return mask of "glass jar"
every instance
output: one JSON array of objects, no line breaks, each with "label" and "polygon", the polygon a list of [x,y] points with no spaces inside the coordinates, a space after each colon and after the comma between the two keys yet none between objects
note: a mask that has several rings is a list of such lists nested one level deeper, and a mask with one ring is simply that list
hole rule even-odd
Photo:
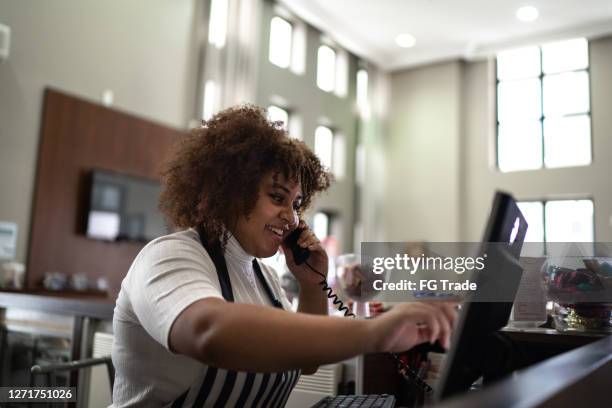
[{"label": "glass jar", "polygon": [[352,301],[352,312],[358,317],[370,317],[369,310],[367,301],[375,297],[378,293],[373,289],[373,284],[376,279],[385,279],[385,275],[381,276],[372,272],[371,262],[368,257],[362,257],[360,254],[349,253],[340,255],[336,260],[335,281],[338,290],[338,296],[342,299],[350,298]]},{"label": "glass jar", "polygon": [[567,303],[561,303],[553,302],[553,316],[556,329],[561,332],[576,331],[612,333],[612,303],[586,303],[582,302],[573,304]]},{"label": "glass jar", "polygon": [[581,331],[612,333],[612,258],[568,256],[564,257],[551,257],[542,265],[542,283],[548,300],[553,302],[552,316],[557,330],[562,332]]}]

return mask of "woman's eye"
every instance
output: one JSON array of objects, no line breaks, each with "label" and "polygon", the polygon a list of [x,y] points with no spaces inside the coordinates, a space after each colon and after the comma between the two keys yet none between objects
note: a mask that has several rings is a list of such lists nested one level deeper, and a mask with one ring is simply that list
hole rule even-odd
[{"label": "woman's eye", "polygon": [[271,197],[275,202],[282,203],[283,201],[283,197],[279,195],[272,194]]}]

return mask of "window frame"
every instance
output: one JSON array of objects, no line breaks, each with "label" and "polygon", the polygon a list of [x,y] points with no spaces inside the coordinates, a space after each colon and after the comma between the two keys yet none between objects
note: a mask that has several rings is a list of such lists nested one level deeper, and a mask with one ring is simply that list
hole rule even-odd
[{"label": "window frame", "polygon": [[[228,29],[229,9],[230,5],[228,0],[211,0],[209,4],[208,26],[207,39],[208,44],[220,49],[224,48],[227,42]],[[219,15],[213,15],[217,13],[222,13]],[[222,32],[216,30],[220,30],[222,27]]]},{"label": "window frame", "polygon": [[[275,13],[270,20],[269,27],[270,29],[270,33],[268,37],[268,62],[277,68],[291,70],[292,68],[292,63],[294,56],[294,47],[295,25],[291,20],[277,13]],[[279,65],[271,59],[272,49],[272,27],[273,21],[277,18],[287,23],[291,28],[289,43],[289,54],[287,58],[287,65],[285,66]]]},{"label": "window frame", "polygon": [[218,109],[219,92],[217,81],[209,79],[204,81],[204,85],[202,103],[202,110],[201,114],[203,120],[208,120],[212,118]]},{"label": "window frame", "polygon": [[[359,67],[355,74],[355,101],[359,114],[362,119],[368,118],[370,113],[369,98],[370,75],[369,70],[365,67]],[[365,76],[361,75],[362,72]]]},{"label": "window frame", "polygon": [[[313,231],[319,240],[322,240],[332,236],[332,224],[334,220],[333,213],[324,209],[320,209],[313,213],[312,218],[312,223]],[[317,236],[316,233],[315,217],[319,214],[323,214],[326,218],[326,235],[322,237]]]},{"label": "window frame", "polygon": [[[502,173],[512,173],[522,171],[534,171],[546,169],[568,168],[589,166],[593,164],[594,151],[593,142],[592,113],[592,94],[590,42],[586,38],[587,46],[587,56],[588,64],[586,68],[582,68],[545,74],[543,67],[543,48],[544,44],[537,45],[539,56],[539,75],[535,77],[520,78],[519,80],[537,78],[539,82],[540,90],[540,116],[538,119],[540,128],[541,161],[539,167],[534,169],[524,169],[505,171],[501,170],[500,163],[500,133],[499,131],[501,122],[499,116],[499,87],[501,82],[514,81],[518,79],[504,80],[500,80],[497,74],[498,70],[498,61],[497,56],[494,61],[495,77],[495,111],[494,109],[496,127],[495,130],[495,161],[496,169]],[[562,115],[558,118],[563,118],[586,115],[589,120],[590,163],[585,165],[558,166],[548,167],[545,160],[546,152],[546,148],[544,123],[546,118],[544,107],[545,103],[544,86],[544,77],[558,75],[568,73],[576,73],[578,72],[585,72],[588,77],[588,82],[589,106],[587,111]],[[548,118],[554,118],[554,116],[548,116]]]},{"label": "window frame", "polygon": [[[321,91],[332,94],[336,93],[337,82],[338,58],[338,50],[333,46],[325,42],[321,42],[317,48],[316,68],[315,83],[316,87]],[[325,47],[331,50],[334,54],[334,63],[332,71],[333,73],[330,89],[325,89],[320,86],[319,81],[319,68],[320,60],[319,53],[322,47]]]},{"label": "window frame", "polygon": [[293,113],[291,109],[290,109],[284,105],[280,105],[275,103],[271,103],[266,107],[266,111],[268,115],[268,118],[273,121],[274,120],[270,117],[269,108],[274,107],[283,111],[287,114],[287,119],[285,123],[284,122],[284,127],[285,131],[289,132],[290,130],[292,114]]},{"label": "window frame", "polygon": [[324,167],[327,164],[322,162],[324,161],[319,156],[319,152],[317,152],[317,132],[319,128],[324,128],[330,131],[331,135],[331,141],[330,145],[331,149],[330,154],[330,160],[329,165],[327,169],[329,171],[333,171],[334,151],[334,136],[335,130],[331,126],[323,124],[317,124],[315,128],[313,144],[313,150],[321,162]]},{"label": "window frame", "polygon": [[[596,242],[596,209],[594,196],[588,196],[568,197],[564,198],[548,199],[524,199],[516,201],[518,204],[523,203],[530,203],[537,202],[542,204],[542,224],[543,234],[544,254],[547,254],[547,248],[546,244],[548,243],[546,228],[547,224],[546,209],[546,204],[550,202],[567,201],[591,201],[593,209],[592,225],[593,237],[593,241],[591,242]],[[557,242],[555,241],[549,241],[552,242]]]}]

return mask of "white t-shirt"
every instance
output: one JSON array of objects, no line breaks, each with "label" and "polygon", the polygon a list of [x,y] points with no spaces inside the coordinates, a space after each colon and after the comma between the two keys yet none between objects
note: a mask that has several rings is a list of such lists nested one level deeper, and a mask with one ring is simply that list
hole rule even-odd
[{"label": "white t-shirt", "polygon": [[[113,324],[114,336],[112,358],[116,373],[113,395],[113,407],[139,406],[154,407],[167,405],[191,387],[207,366],[188,357],[172,353],[169,349],[170,328],[177,317],[187,307],[198,300],[210,297],[223,298],[215,266],[200,242],[198,234],[195,230],[189,229],[152,240],[144,247],[135,259],[122,283],[114,311]],[[235,238],[231,237],[224,252],[235,302],[253,304],[272,305],[262,286],[257,280],[252,267],[253,257],[245,252]],[[262,262],[259,262],[264,276],[275,295],[282,303],[285,310],[290,310],[291,306],[282,289],[276,272]]]}]

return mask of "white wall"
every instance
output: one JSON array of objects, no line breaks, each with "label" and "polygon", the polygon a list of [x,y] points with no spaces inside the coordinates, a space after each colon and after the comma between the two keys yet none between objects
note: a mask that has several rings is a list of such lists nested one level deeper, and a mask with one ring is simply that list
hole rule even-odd
[{"label": "white wall", "polygon": [[43,89],[48,86],[94,101],[100,101],[104,89],[114,90],[116,108],[177,128],[185,128],[194,113],[197,60],[197,42],[195,36],[196,0],[132,0],[128,1],[62,0],[45,1],[29,0],[0,0],[0,22],[12,28],[11,56],[0,67],[0,220],[17,222],[19,228],[17,259],[24,262],[26,256],[42,105]]},{"label": "white wall", "polygon": [[393,73],[390,80],[390,93],[386,155],[387,170],[385,204],[382,216],[385,227],[385,239],[391,241],[454,241],[459,239],[460,167],[461,72],[462,62],[450,62]]}]

